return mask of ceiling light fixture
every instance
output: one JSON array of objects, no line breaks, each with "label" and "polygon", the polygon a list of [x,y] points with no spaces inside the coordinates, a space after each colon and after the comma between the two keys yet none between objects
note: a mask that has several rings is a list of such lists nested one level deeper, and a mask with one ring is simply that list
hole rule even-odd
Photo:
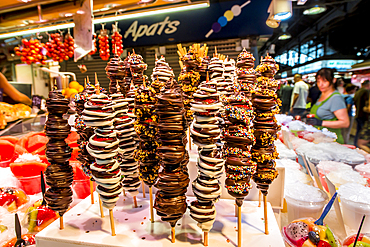
[{"label": "ceiling light fixture", "polygon": [[274,16],[273,11],[274,13],[273,7],[274,9],[273,0],[270,4],[270,5],[268,9],[268,13],[270,13],[268,19],[266,21],[266,25],[271,28],[276,28],[280,25],[280,21],[274,19]]},{"label": "ceiling light fixture", "polygon": [[280,40],[286,40],[291,38],[292,37],[290,33],[287,32],[288,24],[286,23],[282,23],[281,28],[283,32],[278,38]]},{"label": "ceiling light fixture", "polygon": [[327,7],[318,0],[314,0],[308,7],[308,9],[304,10],[303,14],[306,15],[314,15],[322,13],[326,11],[327,9]]},{"label": "ceiling light fixture", "polygon": [[289,19],[292,15],[292,2],[289,0],[273,0],[273,9],[272,14],[273,12],[273,18],[276,20],[285,20]]},{"label": "ceiling light fixture", "polygon": [[[209,1],[202,1],[204,2],[199,2],[192,4],[188,4],[174,7],[170,7],[163,9],[157,9],[141,12],[131,13],[109,17],[96,18],[93,21],[94,24],[117,21],[122,20],[137,18],[146,16],[150,16],[169,13],[176,12],[192,10],[198,9],[205,8],[209,7]],[[0,39],[31,34],[39,32],[54,31],[60,29],[74,28],[75,24],[71,22],[71,23],[60,24],[56,25],[48,26],[37,28],[18,31],[0,34]]]}]

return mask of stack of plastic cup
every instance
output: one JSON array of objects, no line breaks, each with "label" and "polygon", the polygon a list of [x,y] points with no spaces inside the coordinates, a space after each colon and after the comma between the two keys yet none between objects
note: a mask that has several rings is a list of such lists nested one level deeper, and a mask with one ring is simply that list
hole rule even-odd
[{"label": "stack of plastic cup", "polygon": [[298,182],[293,184],[288,184],[285,190],[286,194],[285,197],[287,205],[288,221],[290,222],[296,219],[310,217],[319,218],[323,209],[329,198],[327,194],[323,191],[317,188],[303,183]]},{"label": "stack of plastic cup", "polygon": [[339,187],[338,192],[340,197],[343,216],[344,223],[348,226],[353,230],[357,230],[361,222],[363,215],[366,215],[366,217],[362,227],[362,232],[370,232],[370,188],[364,186],[359,184],[353,183],[349,183]]}]

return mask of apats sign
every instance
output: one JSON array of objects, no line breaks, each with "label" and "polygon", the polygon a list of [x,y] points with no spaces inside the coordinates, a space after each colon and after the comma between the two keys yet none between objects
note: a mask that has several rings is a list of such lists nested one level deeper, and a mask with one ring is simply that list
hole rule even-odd
[{"label": "apats sign", "polygon": [[148,37],[157,35],[161,35],[162,33],[167,34],[171,34],[177,31],[177,26],[181,25],[179,20],[170,21],[170,16],[166,16],[164,20],[165,21],[155,23],[149,26],[145,24],[141,25],[139,25],[139,21],[137,20],[132,23],[129,28],[125,31],[124,35],[124,39],[130,38],[131,37],[133,42],[136,42],[138,38],[140,38],[144,36]]}]

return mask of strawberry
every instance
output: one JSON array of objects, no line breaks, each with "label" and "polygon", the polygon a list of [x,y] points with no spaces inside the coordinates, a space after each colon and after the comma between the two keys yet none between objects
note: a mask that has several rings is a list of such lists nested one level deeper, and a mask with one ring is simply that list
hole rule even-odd
[{"label": "strawberry", "polygon": [[16,196],[13,194],[11,194],[3,192],[0,195],[0,206],[8,205],[12,203],[12,202],[16,200]]},{"label": "strawberry", "polygon": [[320,240],[317,245],[317,247],[331,247],[331,246],[328,242],[321,240]]},{"label": "strawberry", "polygon": [[37,226],[39,226],[44,222],[50,220],[48,219],[56,218],[56,213],[52,210],[48,208],[45,206],[41,206],[36,210],[38,210],[37,217]]}]

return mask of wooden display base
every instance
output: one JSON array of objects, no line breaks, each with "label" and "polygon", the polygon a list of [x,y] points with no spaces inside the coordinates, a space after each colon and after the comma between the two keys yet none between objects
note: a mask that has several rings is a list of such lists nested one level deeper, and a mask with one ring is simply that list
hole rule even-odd
[{"label": "wooden display base", "polygon": [[[101,247],[110,246],[146,246],[155,247],[174,246],[171,242],[171,226],[166,222],[162,222],[158,216],[153,224],[150,220],[149,204],[148,195],[145,200],[140,193],[137,198],[138,208],[133,208],[133,198],[121,196],[113,210],[116,236],[111,236],[111,229],[108,213],[101,219],[98,200],[98,195],[94,191],[95,204],[91,205],[91,199],[88,197],[64,214],[64,230],[59,230],[59,221],[54,222],[36,235],[37,247],[67,247],[94,246]],[[245,201],[241,209],[242,213],[242,246],[279,247],[285,246],[271,207],[268,202],[269,235],[264,235],[263,207],[258,207],[258,201]],[[235,200],[222,199],[216,203],[217,216],[213,228],[209,233],[209,239],[208,246],[237,246],[237,219],[235,215]],[[203,246],[203,233],[196,223],[190,216],[188,209],[185,216],[177,222],[175,229],[176,246]],[[188,205],[196,198],[188,196],[187,201]]]}]

